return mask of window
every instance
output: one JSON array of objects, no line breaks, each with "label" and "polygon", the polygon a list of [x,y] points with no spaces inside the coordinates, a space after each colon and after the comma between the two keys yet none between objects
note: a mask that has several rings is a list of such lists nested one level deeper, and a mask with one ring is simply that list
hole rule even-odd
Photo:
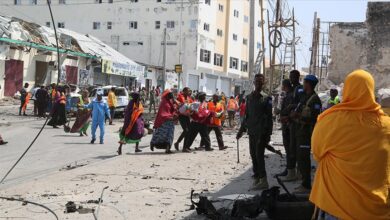
[{"label": "window", "polygon": [[239,17],[239,11],[238,10],[234,10],[234,17]]},{"label": "window", "polygon": [[262,46],[260,42],[257,42],[257,49],[261,49]]},{"label": "window", "polygon": [[59,0],[59,4],[66,4],[66,0]]},{"label": "window", "polygon": [[236,34],[233,34],[233,40],[236,41],[237,41],[238,37]]},{"label": "window", "polygon": [[125,46],[142,46],[143,44],[143,42],[141,41],[124,41],[122,44]]},{"label": "window", "polygon": [[137,22],[138,21],[130,21],[129,24],[129,29],[137,29],[137,25],[138,27]]},{"label": "window", "polygon": [[248,62],[245,61],[241,61],[241,71],[244,72],[248,72]]},{"label": "window", "polygon": [[210,56],[211,52],[207,50],[200,49],[200,61],[208,63],[210,63]]},{"label": "window", "polygon": [[205,4],[210,5],[211,5],[211,0],[205,0]]},{"label": "window", "polygon": [[58,22],[58,28],[65,28],[65,22]]},{"label": "window", "polygon": [[175,21],[167,21],[167,28],[171,28],[171,29],[175,28]]},{"label": "window", "polygon": [[113,3],[113,0],[108,0],[108,3]]},{"label": "window", "polygon": [[248,39],[244,38],[243,39],[243,44],[246,45],[248,44]]},{"label": "window", "polygon": [[21,0],[14,0],[14,5],[21,5]]},{"label": "window", "polygon": [[161,2],[161,0],[157,0],[157,2]]},{"label": "window", "polygon": [[93,30],[97,30],[100,29],[101,23],[99,22],[93,22]]},{"label": "window", "polygon": [[30,4],[33,5],[37,5],[37,0],[30,0]]},{"label": "window", "polygon": [[210,27],[210,25],[206,23],[204,23],[204,29],[205,31],[209,31]]},{"label": "window", "polygon": [[249,22],[249,17],[245,15],[244,16],[244,22],[247,23]]},{"label": "window", "polygon": [[221,29],[217,29],[217,36],[222,37],[223,35],[223,31]]},{"label": "window", "polygon": [[218,6],[219,11],[222,12],[223,12],[224,8],[224,6],[220,4]]},{"label": "window", "polygon": [[192,29],[196,29],[197,27],[198,21],[196,20],[191,20],[190,23],[190,28]]},{"label": "window", "polygon": [[261,21],[259,19],[258,23],[258,27],[261,27],[262,25]]},{"label": "window", "polygon": [[161,25],[161,22],[159,21],[155,21],[155,29],[160,29]]},{"label": "window", "polygon": [[130,0],[130,2],[137,3],[139,1],[137,0]]},{"label": "window", "polygon": [[107,22],[107,29],[110,30],[112,29],[113,23],[111,22]]},{"label": "window", "polygon": [[214,56],[214,64],[215,66],[219,66],[222,67],[223,63],[223,55],[215,53]]},{"label": "window", "polygon": [[45,25],[47,27],[51,27],[51,22],[46,22]]},{"label": "window", "polygon": [[231,57],[230,58],[230,68],[232,69],[236,69],[237,71],[238,67],[238,62],[239,62],[237,58]]},{"label": "window", "polygon": [[95,3],[101,4],[102,2],[102,0],[95,0]]}]

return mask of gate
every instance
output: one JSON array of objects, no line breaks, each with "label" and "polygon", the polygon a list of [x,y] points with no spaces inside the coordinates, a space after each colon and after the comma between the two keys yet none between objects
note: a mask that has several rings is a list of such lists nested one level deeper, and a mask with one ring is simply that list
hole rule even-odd
[{"label": "gate", "polygon": [[5,81],[4,96],[14,96],[14,95],[18,90],[22,89],[23,83],[23,61],[17,60],[6,60],[5,63]]}]

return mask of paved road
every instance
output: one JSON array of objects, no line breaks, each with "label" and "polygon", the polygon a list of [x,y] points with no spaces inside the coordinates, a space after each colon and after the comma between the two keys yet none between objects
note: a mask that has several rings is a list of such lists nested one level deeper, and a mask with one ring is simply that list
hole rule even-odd
[{"label": "paved road", "polygon": [[[23,181],[41,176],[58,170],[69,164],[75,165],[75,161],[79,164],[90,163],[96,162],[116,156],[119,126],[123,123],[118,120],[114,126],[106,126],[105,145],[95,144],[90,144],[90,137],[81,137],[77,134],[72,134],[66,133],[61,129],[54,129],[46,126],[41,135],[30,150],[17,166],[0,188]],[[0,146],[0,177],[3,177],[29,145],[39,131],[45,120],[39,120],[32,117],[27,117],[23,120],[18,119],[18,123],[13,123],[9,127],[0,126],[0,134],[10,143],[4,146]],[[150,135],[142,141],[140,146],[148,146],[150,139]]]}]

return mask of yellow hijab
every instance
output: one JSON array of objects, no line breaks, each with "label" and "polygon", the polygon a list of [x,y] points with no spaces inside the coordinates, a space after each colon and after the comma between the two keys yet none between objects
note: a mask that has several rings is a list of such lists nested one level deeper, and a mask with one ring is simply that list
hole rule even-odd
[{"label": "yellow hijab", "polygon": [[356,70],[346,77],[342,103],[337,105],[320,115],[312,137],[312,148],[314,157],[317,161],[318,165],[310,199],[319,208],[341,219],[360,219],[365,220],[390,219],[390,118],[384,115],[380,109],[380,105],[376,103],[374,93],[374,80],[368,72],[361,70]]}]

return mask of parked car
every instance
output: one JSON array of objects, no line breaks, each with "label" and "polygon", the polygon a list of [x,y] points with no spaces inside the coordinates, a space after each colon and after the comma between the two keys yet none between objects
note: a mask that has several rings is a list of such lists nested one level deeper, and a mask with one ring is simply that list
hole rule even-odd
[{"label": "parked car", "polygon": [[117,101],[116,114],[124,116],[124,112],[128,104],[129,100],[129,95],[127,89],[123,87],[109,86],[103,86],[105,87],[94,88],[90,94],[91,99],[92,98],[96,97],[96,93],[99,91],[102,91],[103,93],[103,101],[104,99],[107,103],[108,95],[108,94],[112,87],[115,87],[116,89],[115,94],[117,98]]}]

